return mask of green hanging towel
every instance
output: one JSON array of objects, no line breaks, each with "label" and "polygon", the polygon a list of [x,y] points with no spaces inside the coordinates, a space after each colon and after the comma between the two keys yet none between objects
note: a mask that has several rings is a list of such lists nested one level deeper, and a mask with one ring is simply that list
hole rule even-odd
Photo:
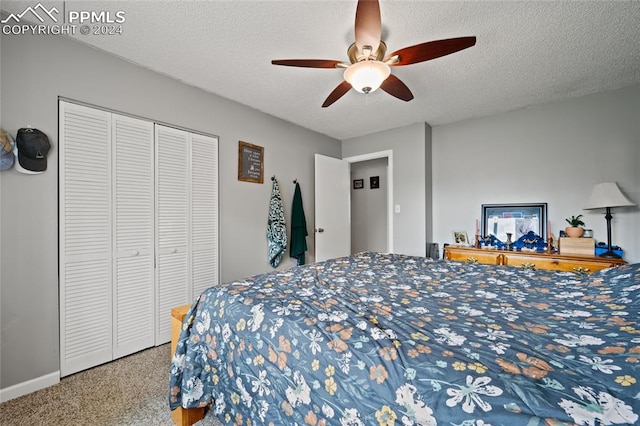
[{"label": "green hanging towel", "polygon": [[283,205],[277,180],[273,177],[272,179],[273,183],[268,216],[267,236],[268,244],[268,262],[274,268],[278,266],[286,252],[287,242],[286,226]]},{"label": "green hanging towel", "polygon": [[297,259],[297,265],[305,265],[305,253],[307,249],[306,238],[308,234],[306,224],[306,220],[303,207],[301,193],[299,184],[296,181],[296,183],[292,205],[291,226],[291,238],[290,257]]}]

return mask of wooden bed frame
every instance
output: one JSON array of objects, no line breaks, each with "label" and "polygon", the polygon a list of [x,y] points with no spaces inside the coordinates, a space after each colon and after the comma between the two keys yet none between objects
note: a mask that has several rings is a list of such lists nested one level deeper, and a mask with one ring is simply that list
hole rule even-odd
[{"label": "wooden bed frame", "polygon": [[[190,426],[204,418],[205,414],[205,408],[197,408],[187,409],[179,407],[171,412],[172,419],[175,425],[182,426]],[[173,357],[182,327],[182,323],[191,305],[182,305],[171,310],[171,314],[172,318],[171,323],[171,357]]]}]

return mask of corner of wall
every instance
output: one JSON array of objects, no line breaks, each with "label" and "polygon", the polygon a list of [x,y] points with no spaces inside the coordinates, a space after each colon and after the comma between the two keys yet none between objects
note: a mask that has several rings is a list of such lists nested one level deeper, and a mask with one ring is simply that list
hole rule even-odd
[{"label": "corner of wall", "polygon": [[433,241],[433,180],[432,176],[433,172],[432,161],[432,128],[426,121],[424,125],[425,161],[425,239],[428,243]]}]

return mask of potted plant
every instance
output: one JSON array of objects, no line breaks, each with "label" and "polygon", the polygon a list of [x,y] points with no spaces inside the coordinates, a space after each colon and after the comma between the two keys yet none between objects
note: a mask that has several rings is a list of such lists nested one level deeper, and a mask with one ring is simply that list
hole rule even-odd
[{"label": "potted plant", "polygon": [[581,227],[586,224],[581,220],[582,214],[577,216],[571,216],[571,218],[564,219],[571,225],[567,227],[566,226],[565,231],[568,237],[577,238],[583,236],[584,229]]}]

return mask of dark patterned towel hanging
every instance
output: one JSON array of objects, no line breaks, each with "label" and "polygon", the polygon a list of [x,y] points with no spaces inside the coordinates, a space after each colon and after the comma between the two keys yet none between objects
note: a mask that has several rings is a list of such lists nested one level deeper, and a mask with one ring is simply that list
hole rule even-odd
[{"label": "dark patterned towel hanging", "polygon": [[275,268],[279,265],[286,250],[287,242],[286,226],[282,201],[278,183],[274,176],[272,179],[273,183],[269,207],[267,231],[268,249],[268,260],[270,265]]}]

